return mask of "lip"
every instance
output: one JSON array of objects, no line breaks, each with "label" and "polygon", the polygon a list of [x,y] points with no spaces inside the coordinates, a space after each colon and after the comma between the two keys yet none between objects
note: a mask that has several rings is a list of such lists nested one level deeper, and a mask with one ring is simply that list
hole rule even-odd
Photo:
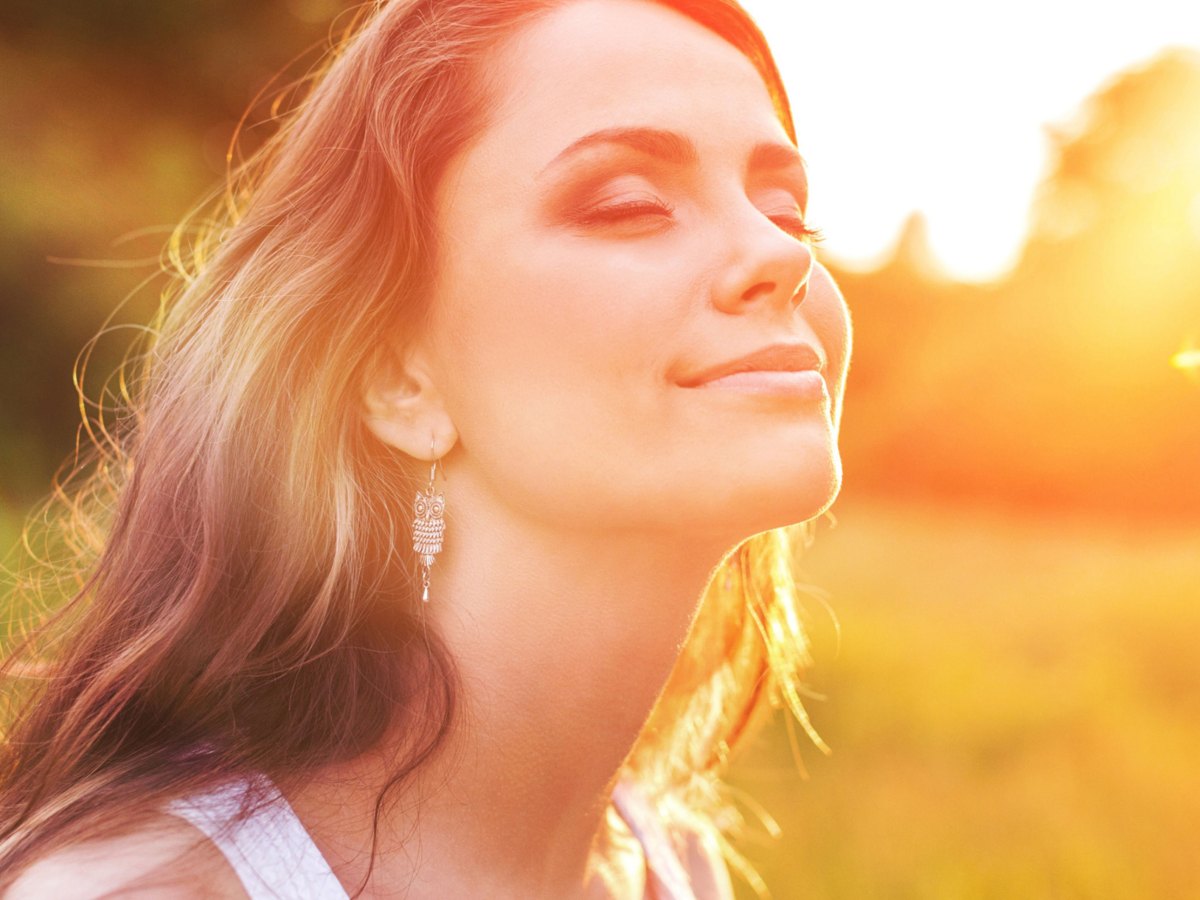
[{"label": "lip", "polygon": [[[773,380],[785,384],[793,380],[808,380],[803,376],[773,374],[814,372],[820,375],[825,367],[825,360],[815,347],[807,343],[776,343],[680,378],[676,382],[680,387],[701,388],[726,378],[730,384],[745,382],[749,384],[759,381],[769,383]],[[742,373],[763,373],[759,375],[746,375]]]}]

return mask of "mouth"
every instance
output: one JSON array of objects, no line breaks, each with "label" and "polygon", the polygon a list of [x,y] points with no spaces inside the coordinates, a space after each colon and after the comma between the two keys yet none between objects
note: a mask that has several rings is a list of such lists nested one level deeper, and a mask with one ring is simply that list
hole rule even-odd
[{"label": "mouth", "polygon": [[748,393],[810,396],[816,398],[828,398],[828,388],[822,373],[825,367],[825,361],[822,355],[813,345],[805,343],[780,343],[771,345],[686,375],[675,382],[680,386],[695,389],[719,389]]}]

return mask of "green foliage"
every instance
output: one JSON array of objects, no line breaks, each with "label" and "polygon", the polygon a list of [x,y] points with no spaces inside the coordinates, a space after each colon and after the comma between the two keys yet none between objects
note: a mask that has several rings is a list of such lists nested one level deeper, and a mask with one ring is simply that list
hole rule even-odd
[{"label": "green foliage", "polygon": [[[6,173],[0,207],[0,502],[22,508],[47,491],[51,474],[72,451],[79,414],[70,374],[77,355],[106,322],[125,327],[148,321],[157,305],[159,254],[170,230],[205,192],[222,183],[226,152],[242,114],[253,107],[241,144],[248,151],[261,140],[270,99],[307,70],[327,43],[331,19],[345,4],[315,0],[262,3],[205,2],[96,4],[76,1],[67,3],[6,3],[0,9],[0,119],[0,170]],[[89,394],[93,397],[130,345],[133,333],[119,328],[99,342],[92,361]],[[253,100],[279,74],[258,104]]]}]

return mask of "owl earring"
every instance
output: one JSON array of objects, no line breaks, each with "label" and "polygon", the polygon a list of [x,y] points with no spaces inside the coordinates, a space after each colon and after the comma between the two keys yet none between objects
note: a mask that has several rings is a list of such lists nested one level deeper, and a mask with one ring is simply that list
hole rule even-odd
[{"label": "owl earring", "polygon": [[444,517],[445,505],[444,493],[435,493],[435,480],[438,463],[436,457],[431,465],[428,485],[425,490],[418,490],[414,503],[413,548],[418,555],[422,569],[421,576],[423,590],[422,601],[428,603],[430,596],[430,571],[436,555],[442,550],[445,525]]}]

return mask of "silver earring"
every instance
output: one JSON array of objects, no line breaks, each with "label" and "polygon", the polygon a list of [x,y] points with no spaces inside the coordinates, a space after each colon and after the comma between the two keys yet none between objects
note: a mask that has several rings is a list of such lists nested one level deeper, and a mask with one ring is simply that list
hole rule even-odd
[{"label": "silver earring", "polygon": [[435,493],[434,487],[438,462],[435,458],[431,466],[428,485],[425,490],[418,490],[414,503],[413,548],[418,555],[422,569],[421,576],[423,589],[422,602],[428,602],[430,597],[430,571],[436,555],[442,550],[445,525],[444,517],[445,505],[444,493]]}]

